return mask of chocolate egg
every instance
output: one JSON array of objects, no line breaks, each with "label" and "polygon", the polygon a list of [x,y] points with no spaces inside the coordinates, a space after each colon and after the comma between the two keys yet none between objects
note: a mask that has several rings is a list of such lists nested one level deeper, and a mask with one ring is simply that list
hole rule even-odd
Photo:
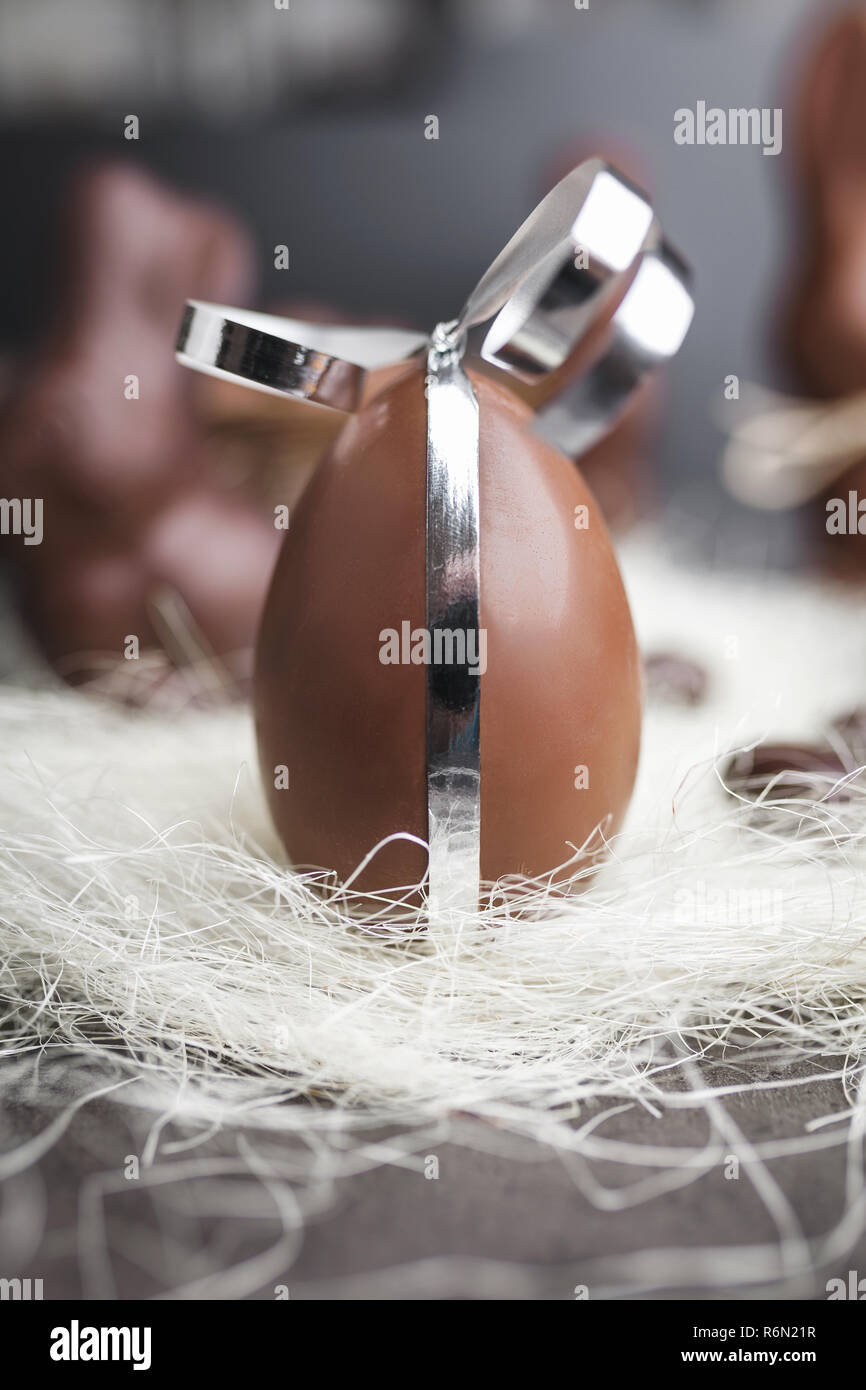
[{"label": "chocolate egg", "polygon": [[[384,634],[425,628],[426,401],[423,372],[415,365],[354,415],[323,458],[294,515],[276,566],[262,621],[256,656],[255,697],[260,760],[275,824],[294,865],[326,868],[344,880],[381,841],[401,833],[427,840],[425,666],[382,662]],[[487,881],[513,874],[532,878],[555,872],[601,828],[608,835],[618,827],[632,791],[639,749],[641,702],[640,664],[629,609],[606,527],[576,465],[531,432],[532,410],[496,383],[470,372],[479,405],[480,461],[481,628],[486,634],[486,667],[481,677],[481,873]],[[426,870],[427,850],[410,839],[398,838],[381,847],[354,884],[373,892],[420,882]]]}]

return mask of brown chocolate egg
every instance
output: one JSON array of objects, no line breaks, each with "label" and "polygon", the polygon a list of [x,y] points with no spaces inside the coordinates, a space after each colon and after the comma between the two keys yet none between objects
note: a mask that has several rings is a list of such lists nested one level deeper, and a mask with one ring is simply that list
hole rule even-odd
[{"label": "brown chocolate egg", "polygon": [[[421,664],[382,664],[383,633],[425,627],[426,404],[423,373],[415,366],[352,417],[320,464],[293,517],[273,576],[257,646],[255,696],[260,759],[274,821],[294,865],[323,867],[346,879],[381,841],[402,831],[426,841],[426,671]],[[481,628],[487,633],[486,669],[481,677],[481,877],[547,875],[566,863],[599,826],[608,835],[619,825],[631,794],[639,750],[641,702],[640,664],[628,605],[604,521],[575,464],[531,432],[531,409],[497,384],[470,372],[479,403],[480,461]],[[426,849],[400,838],[381,848],[355,884],[371,892],[420,882],[426,870]]]}]

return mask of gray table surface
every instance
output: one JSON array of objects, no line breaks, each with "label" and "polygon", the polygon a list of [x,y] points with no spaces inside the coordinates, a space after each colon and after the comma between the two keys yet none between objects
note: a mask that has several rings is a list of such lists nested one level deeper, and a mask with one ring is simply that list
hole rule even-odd
[{"label": "gray table surface", "polygon": [[[688,1185],[620,1211],[601,1211],[584,1199],[562,1159],[538,1145],[523,1143],[509,1156],[500,1135],[485,1153],[448,1142],[435,1145],[440,1177],[428,1181],[421,1167],[379,1166],[336,1183],[332,1193],[297,1192],[308,1211],[298,1248],[243,1296],[271,1300],[282,1283],[292,1299],[573,1299],[576,1286],[586,1286],[589,1297],[825,1299],[827,1279],[866,1269],[866,1239],[803,1279],[740,1287],[747,1266],[742,1247],[776,1244],[779,1232],[745,1165],[736,1181],[726,1178],[721,1164]],[[271,1248],[281,1232],[271,1198],[263,1192],[259,1210],[250,1216],[221,1215],[212,1190],[205,1204],[197,1181],[185,1180],[162,1189],[132,1182],[94,1207],[93,1174],[120,1172],[128,1154],[138,1152],[148,1120],[143,1113],[102,1100],[82,1109],[60,1143],[34,1168],[6,1181],[0,1212],[0,1244],[6,1273],[42,1277],[45,1298],[148,1297],[169,1294],[207,1275],[217,1281],[198,1287],[198,1297],[231,1297],[219,1275]],[[821,1237],[838,1222],[845,1205],[845,1148],[841,1146],[768,1162],[817,1260]],[[726,1111],[751,1142],[799,1135],[809,1120],[845,1108],[840,1082],[824,1079],[786,1089],[725,1097]],[[657,1119],[636,1106],[604,1122],[603,1135],[636,1144],[694,1147],[707,1143],[710,1122],[700,1111],[668,1111]],[[808,1074],[804,1067],[783,1073],[732,1058],[711,1077],[715,1086]],[[21,1103],[5,1112],[3,1148],[40,1130],[51,1116]],[[606,1161],[591,1164],[597,1181],[615,1188],[649,1172]],[[675,1251],[680,1278],[653,1289],[660,1256],[639,1256],[638,1251]],[[196,1160],[237,1153],[238,1135],[228,1133],[195,1152]],[[27,1214],[41,1207],[44,1238],[25,1254]],[[227,1209],[232,1205],[230,1187],[224,1187]],[[618,1256],[628,1257],[622,1266],[609,1265]]]}]

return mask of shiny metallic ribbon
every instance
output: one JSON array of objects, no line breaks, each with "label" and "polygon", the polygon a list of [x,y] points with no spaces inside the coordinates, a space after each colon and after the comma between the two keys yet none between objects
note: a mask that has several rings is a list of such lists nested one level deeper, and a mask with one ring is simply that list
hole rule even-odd
[{"label": "shiny metallic ribbon", "polygon": [[[479,653],[483,618],[480,553],[478,405],[462,359],[477,353],[504,385],[516,378],[530,385],[561,372],[559,389],[535,414],[536,429],[572,457],[586,451],[609,428],[646,374],[677,353],[694,313],[685,266],[663,237],[646,195],[606,163],[592,158],[571,171],[537,206],[479,281],[456,320],[438,325],[430,337],[391,328],[321,325],[192,301],[186,307],[177,343],[178,361],[202,371],[266,391],[349,412],[359,407],[368,371],[426,354],[427,440],[426,622],[432,651],[427,676],[428,905],[431,914],[477,905],[480,877],[481,809],[481,668],[468,658]],[[604,349],[596,361],[574,381],[569,377],[568,362],[594,330],[604,331]],[[451,645],[462,637],[465,660],[455,662]]]}]

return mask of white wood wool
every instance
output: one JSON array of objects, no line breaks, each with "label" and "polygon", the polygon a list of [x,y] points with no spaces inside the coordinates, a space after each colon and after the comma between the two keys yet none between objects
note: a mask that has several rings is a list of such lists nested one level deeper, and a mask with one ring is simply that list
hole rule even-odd
[{"label": "white wood wool", "polygon": [[[518,919],[494,890],[477,916],[441,922],[422,935],[348,920],[347,899],[286,868],[270,826],[256,772],[250,714],[242,709],[137,714],[72,691],[1,689],[4,773],[0,782],[0,985],[6,1065],[40,1045],[69,1045],[130,1083],[123,1095],[198,1124],[234,1122],[319,1135],[387,1122],[420,1130],[460,1111],[574,1152],[593,1142],[573,1122],[585,1101],[607,1097],[654,1106],[715,1106],[699,1062],[721,1041],[778,1059],[842,1057],[851,1107],[828,1134],[800,1136],[799,1145],[844,1143],[866,1116],[861,1080],[866,1041],[866,897],[864,893],[864,794],[854,779],[849,800],[828,802],[820,785],[815,799],[759,824],[721,785],[723,755],[766,737],[816,739],[832,719],[866,697],[866,595],[795,578],[686,572],[671,565],[651,534],[628,544],[623,564],[643,651],[669,647],[702,661],[710,671],[709,697],[697,708],[649,707],[636,798],[606,865],[584,893],[564,901],[526,887],[533,920]],[[334,1102],[325,1112],[284,1105],[285,1098],[314,1093]],[[677,1178],[687,1182],[718,1156],[711,1147]],[[33,1157],[0,1157],[0,1176]],[[670,1068],[679,1068],[680,1090],[670,1096]],[[863,1183],[848,1184],[855,1205]]]}]

